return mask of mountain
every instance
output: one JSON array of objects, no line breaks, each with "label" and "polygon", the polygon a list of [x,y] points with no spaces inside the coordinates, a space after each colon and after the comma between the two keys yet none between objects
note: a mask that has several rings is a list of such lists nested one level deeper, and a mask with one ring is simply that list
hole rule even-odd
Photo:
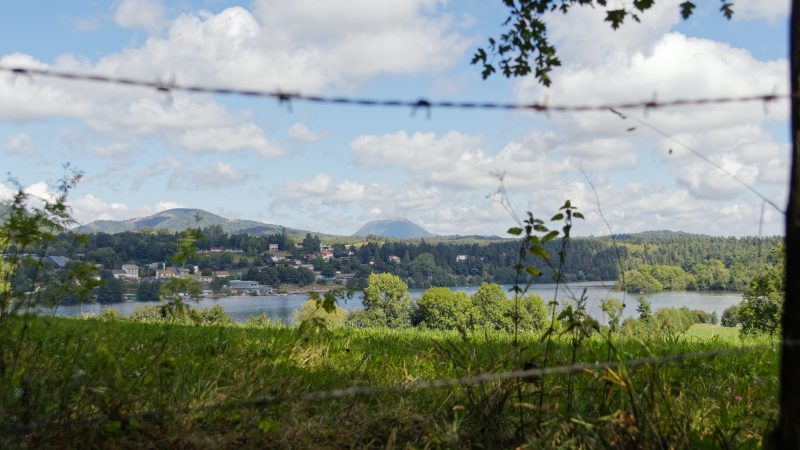
[{"label": "mountain", "polygon": [[416,238],[431,237],[436,236],[420,226],[407,219],[384,219],[380,220],[371,221],[363,225],[353,236],[361,236],[374,235],[383,237],[406,238]]},{"label": "mountain", "polygon": [[[89,233],[103,232],[109,234],[146,229],[181,231],[187,228],[203,228],[216,225],[222,226],[223,231],[230,233],[267,234],[281,233],[281,226],[248,220],[235,220],[222,217],[201,209],[177,208],[159,212],[150,216],[119,221],[103,220],[94,221],[77,229],[78,232]],[[304,235],[307,231],[287,228],[287,232],[292,235]]]}]

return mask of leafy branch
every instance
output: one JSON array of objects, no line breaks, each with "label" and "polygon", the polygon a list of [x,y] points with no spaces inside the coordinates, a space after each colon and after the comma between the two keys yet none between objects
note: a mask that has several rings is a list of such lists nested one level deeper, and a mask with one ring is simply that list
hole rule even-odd
[{"label": "leafy branch", "polygon": [[[499,70],[506,78],[526,76],[533,71],[537,81],[548,87],[551,83],[550,73],[553,68],[561,65],[555,46],[551,44],[547,33],[548,29],[544,17],[548,13],[560,12],[565,15],[574,5],[606,8],[604,21],[616,30],[629,18],[636,22],[640,22],[640,14],[652,8],[655,4],[655,0],[633,0],[631,6],[608,9],[608,0],[503,0],[504,5],[509,9],[509,15],[503,23],[504,31],[499,37],[489,37],[487,47],[478,48],[471,59],[471,64],[482,66],[481,74],[484,80]],[[687,20],[693,13],[696,6],[692,1],[684,1],[679,5],[681,17]],[[720,12],[729,20],[733,15],[733,3],[725,0],[721,0]]]}]

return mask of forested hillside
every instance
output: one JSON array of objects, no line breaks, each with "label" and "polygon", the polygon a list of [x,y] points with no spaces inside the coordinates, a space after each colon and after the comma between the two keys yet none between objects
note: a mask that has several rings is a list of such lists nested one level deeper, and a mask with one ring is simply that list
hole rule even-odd
[{"label": "forested hillside", "polygon": [[[281,268],[300,262],[313,264],[315,270],[330,277],[337,273],[352,273],[351,287],[362,289],[370,272],[387,272],[397,274],[413,288],[475,284],[487,281],[503,284],[512,283],[515,275],[514,266],[519,249],[517,240],[482,243],[430,243],[425,241],[371,240],[354,245],[332,244],[332,258],[325,260],[320,257],[320,237],[308,235],[301,242],[284,233],[263,236],[224,233],[219,226],[203,229],[203,238],[196,243],[200,253],[190,263],[206,273],[214,270],[251,269],[250,274],[269,284],[288,282],[280,278]],[[681,288],[740,290],[745,286],[751,272],[760,262],[771,263],[770,249],[780,241],[779,237],[758,238],[717,237],[667,232],[649,232],[638,234],[617,236],[617,249],[610,237],[582,237],[571,240],[562,270],[566,281],[610,281],[619,279],[620,265],[627,271],[654,266],[669,266],[692,275],[712,271],[717,280],[715,284],[698,285],[684,284]],[[129,262],[142,266],[156,262],[168,262],[175,251],[180,233],[157,232],[143,233],[124,232],[115,234],[96,233],[88,236],[86,243],[76,245],[72,234],[61,235],[50,254],[68,256],[72,254],[110,270]],[[553,270],[547,262],[536,259],[530,262],[544,272],[537,282],[552,282]],[[557,242],[549,242],[546,247],[551,255],[557,255]],[[225,249],[231,251],[201,253],[212,248]],[[269,245],[277,243],[279,250],[270,252]]]}]

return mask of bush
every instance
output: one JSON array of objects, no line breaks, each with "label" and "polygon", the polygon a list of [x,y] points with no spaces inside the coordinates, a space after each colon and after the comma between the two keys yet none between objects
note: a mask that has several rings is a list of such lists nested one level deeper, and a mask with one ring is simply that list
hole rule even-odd
[{"label": "bush", "polygon": [[353,311],[349,313],[345,322],[345,326],[360,328],[385,327],[387,321],[385,313],[382,309],[372,309],[368,310],[363,310]]},{"label": "bush", "polygon": [[245,321],[244,326],[248,327],[257,328],[264,328],[268,327],[271,323],[269,318],[267,314],[263,312],[257,315],[252,315],[248,316],[247,320]]},{"label": "bush", "polygon": [[104,307],[102,311],[98,317],[102,320],[118,320],[122,319],[121,314],[115,308],[111,307]]},{"label": "bush", "polygon": [[232,325],[236,322],[226,314],[219,304],[213,307],[199,311],[195,309],[190,309],[189,315],[192,322],[197,325],[212,326],[228,326]]},{"label": "bush", "polygon": [[128,318],[128,320],[139,322],[163,322],[164,318],[162,315],[160,307],[155,305],[150,306],[145,306],[136,308]]},{"label": "bush", "polygon": [[314,300],[308,300],[302,304],[301,308],[293,313],[294,322],[297,324],[313,321],[327,328],[340,327],[344,325],[347,319],[347,312],[341,307],[335,306],[333,311],[328,312]]},{"label": "bush", "polygon": [[721,321],[721,326],[731,327],[735,327],[739,325],[738,313],[739,307],[738,305],[732,305],[724,310],[722,314]]},{"label": "bush", "polygon": [[660,309],[653,315],[652,324],[655,331],[662,332],[668,334],[680,334],[684,333],[694,324],[699,322],[699,314],[695,311],[690,310],[685,307],[680,308],[664,308]]}]

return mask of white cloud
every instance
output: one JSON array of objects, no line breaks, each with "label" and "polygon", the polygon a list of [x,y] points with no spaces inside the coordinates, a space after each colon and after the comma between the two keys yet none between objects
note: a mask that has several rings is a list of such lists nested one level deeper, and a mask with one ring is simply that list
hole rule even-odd
[{"label": "white cloud", "polygon": [[299,142],[308,143],[315,142],[329,135],[331,133],[325,131],[319,132],[312,131],[306,124],[297,122],[293,124],[287,131],[288,139],[294,142]]},{"label": "white cloud", "polygon": [[184,207],[182,204],[174,201],[160,201],[153,205],[132,206],[119,202],[108,202],[93,194],[87,194],[69,202],[72,209],[73,218],[80,224],[85,224],[97,220],[126,220],[138,217],[145,217],[164,210]]},{"label": "white cloud", "polygon": [[273,208],[295,209],[303,205],[311,207],[318,213],[322,210],[336,210],[343,206],[355,206],[372,215],[382,213],[388,216],[403,216],[433,208],[440,204],[444,197],[438,188],[411,183],[397,188],[385,183],[363,183],[347,180],[336,183],[330,175],[321,173],[307,180],[283,184],[272,191]]},{"label": "white cloud", "polygon": [[179,208],[183,208],[185,206],[179,202],[171,201],[161,201],[156,203],[154,208],[154,212],[158,212],[171,209]]},{"label": "white cloud", "polygon": [[776,21],[782,18],[788,17],[791,3],[790,0],[736,0],[734,3],[734,19],[765,19],[769,21]]},{"label": "white cloud", "polygon": [[[24,54],[1,55],[0,64],[87,72],[143,79],[269,89],[299,90],[305,93],[317,93],[333,86],[347,89],[364,84],[382,74],[410,74],[441,71],[461,60],[467,45],[466,39],[455,31],[449,17],[438,9],[439,3],[426,0],[395,1],[393,5],[336,1],[303,5],[290,2],[257,2],[255,14],[241,7],[228,8],[216,14],[203,11],[182,14],[168,24],[164,23],[164,8],[156,0],[122,0],[116,4],[115,19],[120,26],[145,28],[152,32],[163,26],[168,30],[164,34],[150,36],[143,44],[101,57],[96,62],[64,54],[49,65]],[[252,149],[266,156],[282,155],[284,151],[265,137],[263,131],[249,120],[249,114],[232,114],[208,96],[158,93],[153,91],[37,77],[31,78],[19,76],[13,84],[0,83],[0,120],[17,123],[56,117],[79,118],[94,132],[116,139],[128,140],[142,136],[154,136],[179,145],[190,151],[231,151]],[[323,137],[298,123],[289,133],[292,139],[310,142]]]},{"label": "white cloud", "polygon": [[17,134],[13,134],[8,136],[5,142],[4,149],[7,154],[31,157],[36,157],[40,154],[38,150],[27,133],[21,133]]},{"label": "white cloud", "polygon": [[181,148],[193,153],[214,151],[221,152],[233,152],[245,150],[253,150],[263,156],[279,156],[284,154],[283,147],[267,139],[262,130],[253,124],[249,123],[244,125],[233,127],[194,129],[186,131],[174,138],[172,142]]},{"label": "white cloud", "polygon": [[638,155],[630,142],[618,139],[596,139],[572,141],[549,132],[536,132],[508,144],[495,154],[483,149],[482,137],[451,131],[440,137],[433,133],[416,133],[400,132],[378,136],[372,135],[361,136],[353,140],[350,146],[360,164],[370,168],[402,168],[411,173],[422,175],[428,184],[461,188],[474,188],[495,189],[499,183],[496,174],[505,174],[505,184],[512,188],[542,187],[555,182],[580,166],[589,171],[607,171],[635,168],[638,163]]},{"label": "white cloud", "polygon": [[124,28],[141,28],[151,32],[159,31],[163,27],[165,19],[165,13],[164,8],[158,0],[121,0],[118,4],[114,16],[114,20],[117,25]]},{"label": "white cloud", "polygon": [[244,183],[251,179],[254,175],[252,171],[245,169],[234,168],[231,164],[216,161],[218,162],[209,162],[204,168],[188,168],[183,165],[173,171],[168,183],[168,185],[172,187],[192,189],[214,189],[225,188]]},{"label": "white cloud", "polygon": [[[650,99],[655,96],[659,99],[722,97],[782,92],[787,90],[787,61],[758,61],[748,52],[720,42],[688,37],[678,33],[669,33],[662,36],[649,48],[631,53],[619,53],[616,58],[589,65],[572,64],[565,59],[565,67],[554,70],[552,88],[542,88],[529,77],[517,84],[517,94],[521,100],[532,101],[547,99],[549,103],[568,104],[612,104]],[[754,103],[738,103],[709,107],[673,107],[648,111],[645,119],[670,133],[697,131],[785,120],[788,113],[787,102],[779,102],[769,106],[767,115],[762,104]],[[561,114],[554,117],[555,121],[570,131],[595,137],[624,135],[627,128],[635,124],[630,121],[624,122],[609,112]],[[642,116],[643,112],[633,111],[631,115]]]},{"label": "white cloud", "polygon": [[167,186],[171,189],[196,190],[219,189],[244,184],[254,177],[255,173],[249,169],[238,168],[226,163],[218,161],[210,161],[203,167],[195,167],[190,162],[167,156],[159,159],[134,173],[132,188],[137,190],[150,180],[161,176],[165,177]]}]

